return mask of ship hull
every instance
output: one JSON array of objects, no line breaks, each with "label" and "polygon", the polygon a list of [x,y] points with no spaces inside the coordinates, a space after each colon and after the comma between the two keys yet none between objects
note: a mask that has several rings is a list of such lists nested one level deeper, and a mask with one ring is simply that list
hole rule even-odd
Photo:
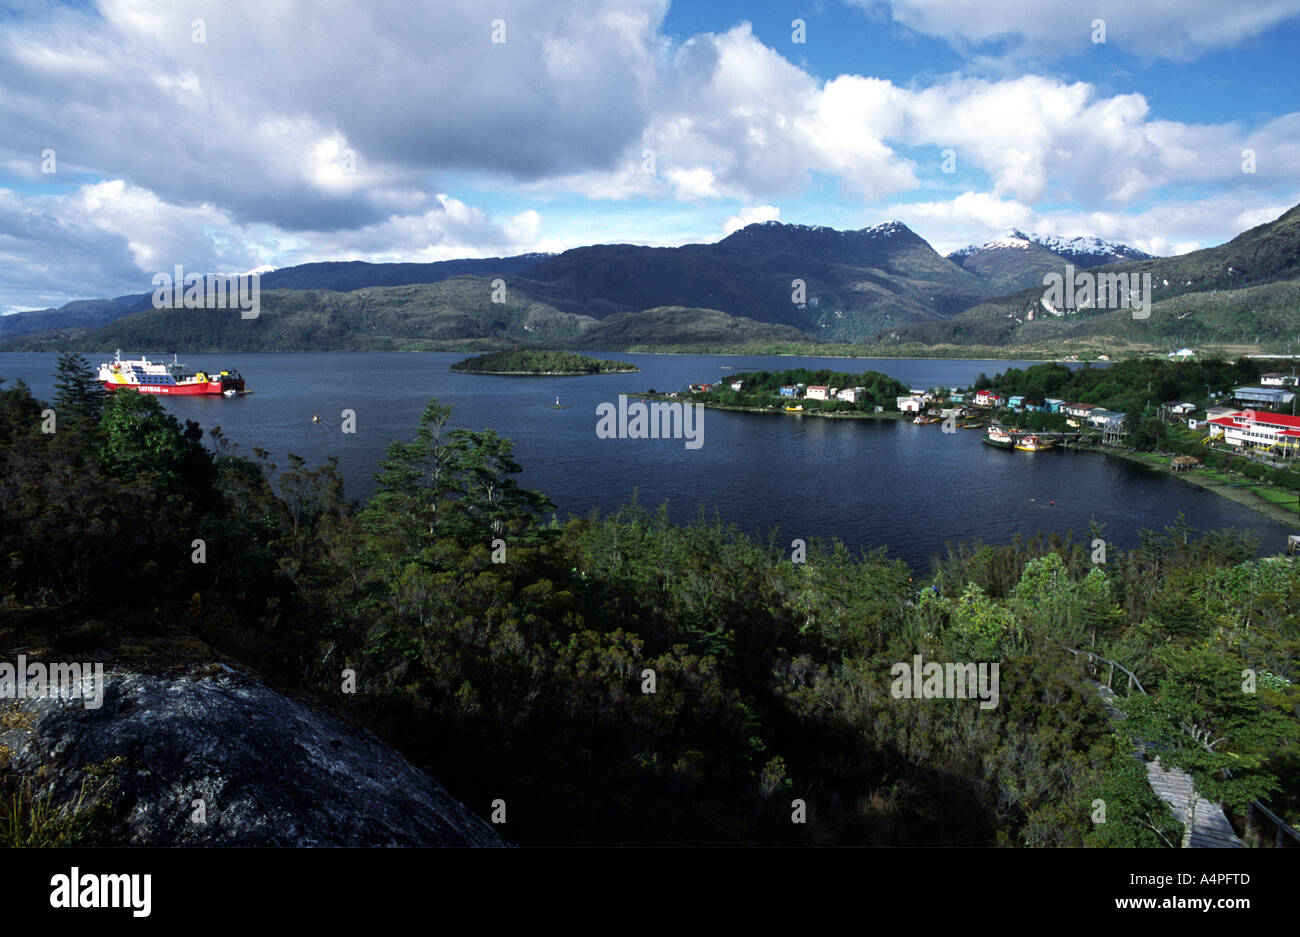
[{"label": "ship hull", "polygon": [[112,392],[121,389],[131,389],[141,393],[174,396],[221,396],[225,389],[243,390],[234,384],[224,385],[219,381],[211,381],[166,385],[102,382],[105,389]]},{"label": "ship hull", "polygon": [[1009,449],[1013,448],[1013,442],[1010,440],[995,440],[986,436],[982,438],[982,442],[993,447],[1004,449]]}]

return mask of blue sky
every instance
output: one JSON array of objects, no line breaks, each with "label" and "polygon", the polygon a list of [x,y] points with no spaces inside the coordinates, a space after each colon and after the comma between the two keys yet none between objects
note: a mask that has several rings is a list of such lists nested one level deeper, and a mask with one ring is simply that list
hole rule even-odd
[{"label": "blue sky", "polygon": [[132,0],[54,5],[23,0],[0,14],[0,312],[59,305],[67,300],[144,291],[154,273],[175,267],[232,273],[320,260],[420,261],[558,250],[590,243],[676,244],[714,241],[748,222],[768,220],[856,229],[896,217],[942,252],[991,239],[1011,226],[1047,234],[1100,236],[1164,255],[1222,242],[1300,202],[1300,0],[1025,3],[1021,0],[865,0],[803,4],[728,2],[670,4],[662,0],[497,0],[486,13],[482,2],[240,0],[154,3]]}]

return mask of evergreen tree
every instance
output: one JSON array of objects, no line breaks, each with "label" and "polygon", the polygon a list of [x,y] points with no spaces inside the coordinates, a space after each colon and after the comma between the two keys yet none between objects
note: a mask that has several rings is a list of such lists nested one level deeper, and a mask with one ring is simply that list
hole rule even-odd
[{"label": "evergreen tree", "polygon": [[105,392],[89,362],[79,353],[67,352],[59,355],[56,366],[55,393],[54,404],[61,419],[79,416],[91,421],[97,421],[103,411]]}]

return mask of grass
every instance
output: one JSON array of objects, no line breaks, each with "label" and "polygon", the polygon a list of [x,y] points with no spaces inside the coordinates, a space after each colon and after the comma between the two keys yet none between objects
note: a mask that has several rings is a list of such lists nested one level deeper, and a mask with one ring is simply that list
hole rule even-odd
[{"label": "grass", "polygon": [[1292,511],[1300,515],[1300,505],[1297,494],[1283,489],[1260,487],[1256,486],[1250,489],[1261,497],[1279,506]]},{"label": "grass", "polygon": [[39,793],[33,777],[9,778],[1,785],[6,791],[0,806],[0,846],[15,848],[49,848],[94,845],[101,841],[115,812],[112,796],[118,787],[117,772],[126,761],[122,755],[87,767],[76,797],[57,807],[49,795]]}]

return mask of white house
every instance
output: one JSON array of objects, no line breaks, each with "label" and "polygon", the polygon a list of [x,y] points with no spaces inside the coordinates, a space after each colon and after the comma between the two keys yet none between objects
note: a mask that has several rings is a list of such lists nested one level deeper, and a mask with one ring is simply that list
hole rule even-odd
[{"label": "white house", "polygon": [[829,387],[824,385],[809,385],[806,390],[805,399],[820,400],[825,400],[829,399]]},{"label": "white house", "polygon": [[916,397],[898,397],[896,400],[896,405],[899,410],[905,413],[919,413],[923,405],[921,400]]},{"label": "white house", "polygon": [[857,403],[861,399],[865,392],[865,387],[855,387],[851,388],[845,388],[839,391],[836,397],[840,400],[852,403]]},{"label": "white house", "polygon": [[1105,428],[1115,422],[1122,423],[1124,418],[1124,414],[1119,412],[1098,407],[1094,407],[1088,414],[1086,418],[1089,423],[1098,428]]},{"label": "white house", "polygon": [[1211,435],[1216,438],[1221,438],[1234,447],[1246,449],[1279,447],[1285,450],[1300,450],[1300,417],[1249,410],[1245,410],[1209,419]]},{"label": "white house", "polygon": [[1277,372],[1271,372],[1261,376],[1260,381],[1262,386],[1267,387],[1278,387],[1295,386],[1297,382],[1297,377]]},{"label": "white house", "polygon": [[1190,348],[1183,348],[1171,353],[1167,356],[1171,359],[1175,359],[1175,358],[1183,360],[1194,357],[1195,353]]}]

